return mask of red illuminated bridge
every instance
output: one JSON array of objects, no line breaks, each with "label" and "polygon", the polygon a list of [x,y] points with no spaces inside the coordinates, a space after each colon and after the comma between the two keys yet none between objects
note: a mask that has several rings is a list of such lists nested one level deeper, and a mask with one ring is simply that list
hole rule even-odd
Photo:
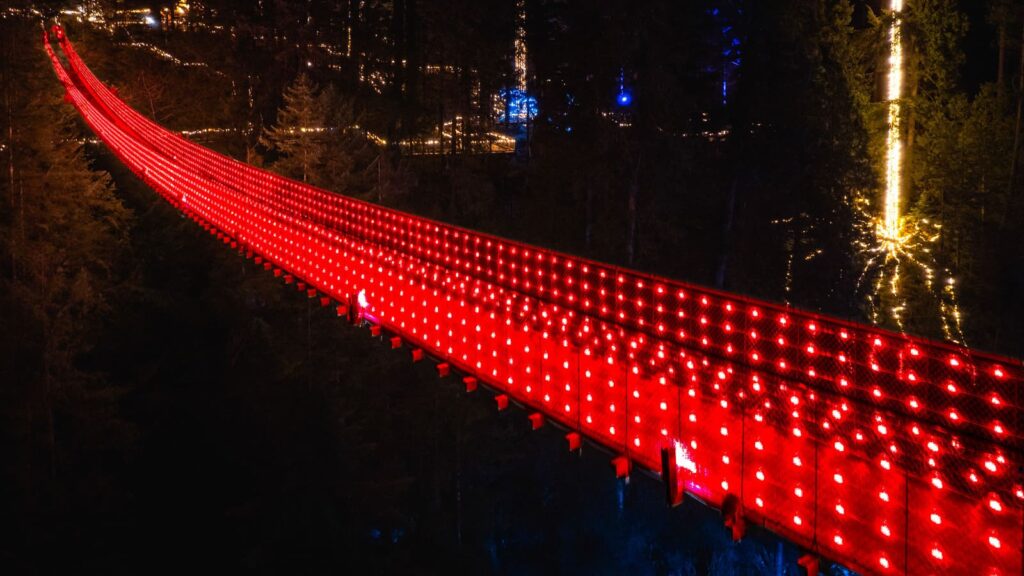
[{"label": "red illuminated bridge", "polygon": [[94,77],[59,29],[55,31],[63,57],[45,45],[70,102],[113,153],[168,202],[235,249],[356,321],[365,322],[439,361],[442,372],[453,368],[497,392],[499,405],[514,401],[531,412],[535,424],[545,419],[569,430],[570,444],[584,438],[614,451],[620,472],[636,466],[662,475],[673,502],[687,493],[726,511],[727,520],[763,525],[812,551],[869,574],[1022,574],[1024,523],[1022,383],[1024,368],[1020,362],[631,271],[409,215],[308,186],[224,157],[156,124],[131,109]]}]

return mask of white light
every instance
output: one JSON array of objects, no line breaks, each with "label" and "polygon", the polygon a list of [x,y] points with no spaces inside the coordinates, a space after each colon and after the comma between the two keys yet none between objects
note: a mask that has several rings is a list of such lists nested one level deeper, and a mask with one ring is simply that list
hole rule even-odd
[{"label": "white light", "polygon": [[890,247],[890,251],[895,251],[895,246],[900,242],[900,202],[902,158],[902,144],[900,138],[900,125],[903,71],[903,57],[900,13],[903,7],[903,0],[892,0],[893,22],[890,32],[890,66],[887,98],[889,102],[888,111],[887,159],[886,178],[886,190],[884,208],[884,217],[877,233]]},{"label": "white light", "polygon": [[687,470],[692,473],[696,473],[697,471],[696,463],[690,458],[689,453],[685,446],[676,440],[675,445],[675,458],[677,467]]}]

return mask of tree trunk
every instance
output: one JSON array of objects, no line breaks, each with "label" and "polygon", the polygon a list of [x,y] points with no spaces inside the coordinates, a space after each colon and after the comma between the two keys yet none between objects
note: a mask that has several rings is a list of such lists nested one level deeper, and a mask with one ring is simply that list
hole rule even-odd
[{"label": "tree trunk", "polygon": [[[1021,45],[1021,55],[1019,69],[1017,92],[1017,104],[1014,145],[1011,161],[1011,167],[1008,188],[1008,199],[1007,197],[1008,208],[1012,205],[1016,190],[1016,184],[1019,161],[1021,141],[1022,119],[1022,114],[1024,114],[1024,26],[1022,26]],[[1006,213],[1010,210],[1003,210],[1001,224],[1005,224],[1006,220]]]},{"label": "tree trunk", "polygon": [[[908,102],[909,104],[907,112],[907,137],[905,149],[903,157],[903,166],[901,169],[904,175],[903,182],[903,187],[906,192],[911,189],[911,184],[910,179],[905,176],[910,173],[916,137],[916,104],[919,91],[919,76],[918,71],[912,69],[909,74],[910,78],[910,92]],[[904,198],[908,197],[905,191]]]},{"label": "tree trunk", "polygon": [[629,266],[633,266],[635,261],[636,242],[637,214],[636,198],[637,194],[637,186],[635,180],[630,185],[629,189],[628,206],[628,228],[627,251],[627,262]]},{"label": "tree trunk", "polygon": [[152,93],[149,88],[145,78],[145,74],[140,72],[140,77],[143,87],[145,93],[151,110],[151,117],[154,122],[159,122],[155,111],[155,107]]},{"label": "tree trunk", "polygon": [[[55,486],[56,472],[56,446],[53,380],[52,376],[53,338],[51,327],[51,320],[44,315],[42,326],[43,337],[42,356],[43,402],[44,417],[46,424],[46,441],[48,457],[49,481],[51,487]],[[41,286],[46,286],[47,282],[44,277]]]},{"label": "tree trunk", "polygon": [[718,268],[716,272],[715,285],[719,289],[724,288],[728,267],[728,263],[731,250],[731,239],[734,226],[739,177],[735,176],[731,185],[728,198],[728,205],[725,223],[723,227],[723,246]]},{"label": "tree trunk", "polygon": [[594,214],[594,209],[593,205],[594,199],[593,182],[588,177],[586,185],[585,218],[585,249],[588,254],[592,249],[592,238]]},{"label": "tree trunk", "polygon": [[[4,75],[4,83],[8,120],[8,131],[9,187],[11,212],[14,214],[17,206],[15,189],[16,183],[15,155],[12,84],[10,80],[10,63],[13,59],[14,43],[14,36],[12,33],[5,61],[6,69]],[[12,227],[12,231],[10,239],[11,269],[11,279],[17,281],[17,276],[16,235]]]},{"label": "tree trunk", "polygon": [[999,24],[998,39],[997,91],[1000,97],[1004,94],[1005,74],[1005,67],[1007,43],[1006,23]]},{"label": "tree trunk", "polygon": [[635,170],[629,187],[628,204],[628,226],[627,249],[627,262],[629,266],[634,266],[636,257],[637,231],[637,211],[638,181],[642,159],[642,155],[638,155]]}]

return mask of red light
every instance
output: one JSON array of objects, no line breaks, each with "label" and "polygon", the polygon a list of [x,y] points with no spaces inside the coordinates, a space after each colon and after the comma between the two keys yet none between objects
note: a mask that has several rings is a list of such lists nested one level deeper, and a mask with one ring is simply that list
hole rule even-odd
[{"label": "red light", "polygon": [[[1019,540],[1020,530],[1009,514],[987,518],[1002,531],[998,535],[967,521],[960,530],[927,528],[937,541],[924,543],[915,535],[921,520],[894,529],[909,536],[884,552],[863,547],[860,535],[874,532],[879,518],[869,495],[877,492],[887,518],[902,518],[907,511],[903,494],[890,494],[878,484],[910,476],[915,490],[922,479],[943,491],[926,494],[928,505],[958,521],[982,506],[1004,514],[1005,474],[1021,465],[1016,452],[979,456],[1020,437],[1018,404],[1001,399],[1002,386],[1017,384],[1017,365],[980,353],[951,347],[745,299],[746,326],[727,296],[693,287],[696,301],[687,301],[680,284],[581,260],[370,205],[248,167],[193,144],[143,118],[108,93],[68,46],[66,68],[50,49],[49,53],[68,97],[91,128],[125,164],[204,229],[312,294],[340,304],[339,315],[366,314],[378,335],[382,331],[495,389],[498,398],[543,411],[544,417],[592,438],[640,465],[656,471],[659,447],[685,433],[676,446],[709,446],[708,452],[693,453],[694,490],[716,496],[756,466],[757,487],[779,500],[763,515],[769,523],[803,525],[802,513],[834,506],[837,515],[815,516],[813,541],[831,534],[834,545],[848,547],[857,563],[875,557],[885,570],[900,562],[892,556],[906,544],[918,564],[924,553],[943,561],[943,549],[962,543],[967,553]],[[832,435],[834,452],[816,452],[813,468],[804,469],[799,455],[785,466],[783,455],[819,436]],[[1013,547],[985,558],[994,571],[1014,572],[1022,561],[1018,551]],[[831,469],[842,489],[829,485],[822,494],[801,487]],[[959,553],[941,571],[968,573]],[[747,434],[754,434],[756,453],[739,458]],[[808,338],[793,339],[788,322],[806,326]],[[862,474],[872,456],[888,474]],[[970,480],[966,490],[954,482],[946,492],[943,475]],[[698,341],[707,347],[708,360],[693,354]],[[845,401],[866,396],[872,401],[847,408]],[[1014,503],[1024,499],[1024,488],[1013,485]],[[685,348],[686,330],[702,331]],[[815,498],[803,503],[795,516],[794,498]],[[715,363],[725,358],[735,363],[720,371]],[[756,507],[765,508],[764,494],[755,494]],[[919,493],[907,491],[907,500],[917,503]],[[818,376],[838,384],[829,391]],[[678,347],[680,363],[667,361]],[[840,491],[852,514],[835,498]],[[763,379],[751,378],[755,362]],[[882,523],[882,535],[890,538],[890,527]],[[914,429],[903,422],[929,422]],[[674,307],[667,301],[673,291],[678,299]],[[818,396],[805,390],[814,381]]]}]

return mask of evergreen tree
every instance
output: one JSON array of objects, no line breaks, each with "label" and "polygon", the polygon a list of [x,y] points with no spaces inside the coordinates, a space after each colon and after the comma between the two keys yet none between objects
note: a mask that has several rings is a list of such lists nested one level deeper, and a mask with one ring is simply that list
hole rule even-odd
[{"label": "evergreen tree", "polygon": [[299,179],[305,182],[314,182],[319,180],[326,151],[326,139],[323,135],[327,128],[327,111],[321,98],[319,88],[306,74],[302,73],[296,79],[283,93],[283,105],[278,113],[277,121],[274,127],[265,129],[264,134],[260,140],[261,144],[277,155],[272,167],[277,171],[287,176]]},{"label": "evergreen tree", "polygon": [[320,89],[304,74],[300,74],[292,85],[286,89],[283,96],[284,102],[274,127],[265,130],[259,142],[277,156],[271,167],[282,174],[319,186],[342,192],[357,193],[365,191],[365,182],[357,178],[357,172],[367,165],[372,155],[367,141],[358,128],[358,118],[353,100],[340,97],[332,87]]},{"label": "evergreen tree", "polygon": [[845,0],[820,0],[809,4],[770,0],[748,4],[744,10],[747,48],[739,76],[731,138],[734,148],[733,162],[738,200],[734,264],[727,287],[834,313],[849,314],[855,311],[853,196],[875,185],[867,153],[867,137],[864,119],[858,112],[858,104],[866,99],[856,86],[863,74],[852,26],[853,5]]},{"label": "evergreen tree", "polygon": [[[114,405],[121,401],[122,391],[105,385],[102,378],[82,366],[103,331],[105,318],[125,283],[124,258],[131,216],[114,193],[109,175],[92,167],[83,150],[83,135],[76,111],[59,100],[63,92],[38,45],[38,28],[26,22],[0,22],[0,66],[3,70],[4,108],[0,123],[2,149],[9,152],[0,189],[5,208],[0,212],[0,357],[0,435],[7,456],[0,467],[0,477],[5,481],[0,498],[4,519],[0,527],[5,556],[22,545],[39,545],[41,550],[57,538],[52,527],[65,525],[71,516],[64,508],[71,501],[79,510],[91,507],[109,489],[115,489],[106,470],[91,470],[89,479],[80,479],[78,464],[84,455],[124,444],[127,430],[109,416]],[[7,497],[17,499],[16,511],[10,515]]]},{"label": "evergreen tree", "polygon": [[336,91],[332,85],[322,91],[318,99],[319,105],[324,112],[326,130],[323,134],[325,147],[323,158],[323,165],[318,180],[313,183],[328,189],[351,195],[365,195],[369,191],[375,175],[366,173],[366,169],[376,155],[374,147],[365,136],[360,126],[361,120],[353,98],[343,96]]},{"label": "evergreen tree", "polygon": [[73,358],[86,347],[89,320],[105,310],[107,296],[117,279],[117,265],[125,242],[130,215],[115,195],[109,175],[92,169],[84,153],[75,111],[66,106],[60,107],[49,79],[38,75],[49,72],[40,61],[38,71],[24,73],[22,78],[31,89],[12,96],[7,105],[22,107],[17,115],[11,114],[13,141],[7,144],[19,150],[17,157],[12,157],[11,178],[4,182],[4,196],[16,197],[17,208],[2,223],[0,233],[6,241],[0,242],[6,250],[4,261],[10,263],[2,279],[6,293],[31,310],[44,341],[45,356],[40,367],[44,375],[65,374],[72,370]]}]

